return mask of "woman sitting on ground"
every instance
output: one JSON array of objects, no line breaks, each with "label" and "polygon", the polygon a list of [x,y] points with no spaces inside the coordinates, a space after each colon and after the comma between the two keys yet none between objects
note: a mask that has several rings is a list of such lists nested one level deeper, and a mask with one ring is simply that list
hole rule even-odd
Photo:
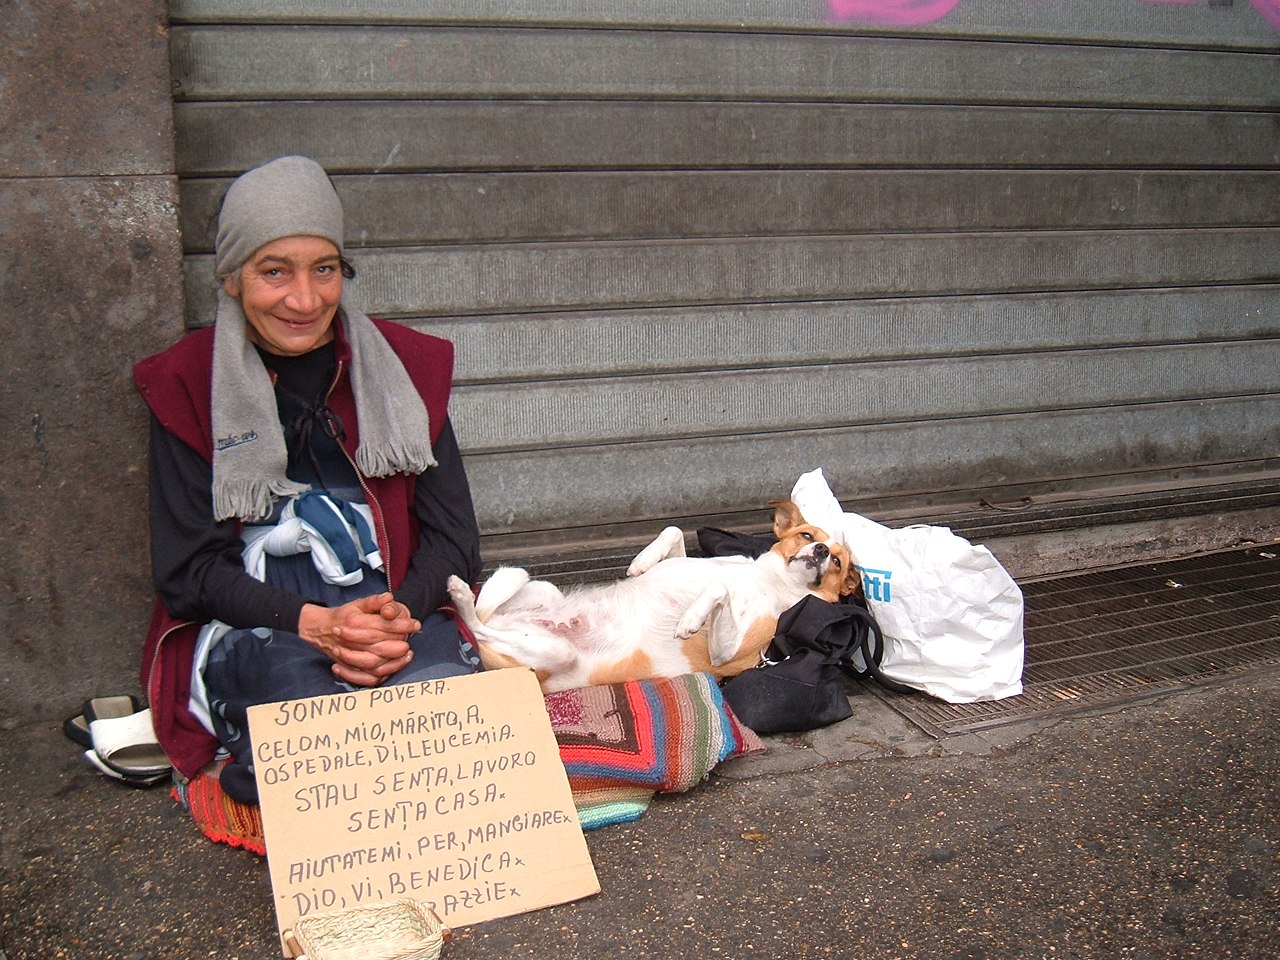
[{"label": "woman sitting on ground", "polygon": [[143,675],[158,738],[179,773],[192,777],[227,753],[220,781],[230,796],[256,803],[246,710],[256,704],[474,672],[479,664],[452,617],[440,610],[450,574],[475,583],[480,573],[479,536],[466,475],[447,413],[453,360],[452,344],[393,323],[368,319],[343,293],[354,271],[344,257],[342,205],[323,168],[304,157],[284,157],[248,172],[232,183],[222,204],[216,242],[217,308],[214,323],[136,365],[135,380],[152,413],[150,480],[153,572],[158,598],[144,652]]}]

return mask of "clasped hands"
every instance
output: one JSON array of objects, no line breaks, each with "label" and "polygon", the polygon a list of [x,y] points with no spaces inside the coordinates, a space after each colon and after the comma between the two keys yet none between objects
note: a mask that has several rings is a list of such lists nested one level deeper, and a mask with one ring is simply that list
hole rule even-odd
[{"label": "clasped hands", "polygon": [[299,619],[299,635],[325,653],[333,662],[333,673],[338,679],[356,686],[367,687],[377,686],[408,664],[413,656],[407,639],[421,628],[421,623],[412,617],[406,605],[395,600],[392,593],[386,592],[355,600],[333,608],[310,604],[304,606]]}]

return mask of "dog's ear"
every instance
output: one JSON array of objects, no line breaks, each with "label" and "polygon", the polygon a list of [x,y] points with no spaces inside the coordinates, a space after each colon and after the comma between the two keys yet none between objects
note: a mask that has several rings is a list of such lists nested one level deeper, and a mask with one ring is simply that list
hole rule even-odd
[{"label": "dog's ear", "polygon": [[773,525],[774,538],[781,539],[785,532],[806,523],[798,507],[791,501],[770,500],[769,505],[775,509]]},{"label": "dog's ear", "polygon": [[843,584],[840,592],[840,596],[848,596],[863,597],[862,578],[859,570],[851,555],[848,560]]}]

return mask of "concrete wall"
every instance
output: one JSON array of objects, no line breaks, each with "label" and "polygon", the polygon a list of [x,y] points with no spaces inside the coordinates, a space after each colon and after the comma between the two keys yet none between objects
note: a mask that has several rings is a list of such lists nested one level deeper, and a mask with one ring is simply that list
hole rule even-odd
[{"label": "concrete wall", "polygon": [[0,516],[6,536],[0,640],[0,729],[60,717],[90,694],[138,691],[137,662],[149,604],[146,522],[146,416],[129,379],[132,362],[174,340],[183,331],[165,2],[159,0],[33,0],[3,7],[4,72],[0,80],[0,314],[5,356],[0,388],[0,431],[5,441],[0,466]]}]

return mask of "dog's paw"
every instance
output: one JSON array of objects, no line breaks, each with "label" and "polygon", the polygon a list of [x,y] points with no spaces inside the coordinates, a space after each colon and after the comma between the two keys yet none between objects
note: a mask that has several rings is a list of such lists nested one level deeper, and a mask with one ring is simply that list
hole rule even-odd
[{"label": "dog's paw", "polygon": [[676,557],[685,556],[683,531],[676,527],[672,526],[664,529],[653,541],[637,554],[627,569],[626,576],[630,578],[640,576],[665,559]]},{"label": "dog's paw", "polygon": [[447,591],[454,605],[459,611],[472,609],[474,605],[474,595],[470,586],[460,578],[452,574],[447,580]]},{"label": "dog's paw", "polygon": [[650,569],[664,557],[656,548],[656,543],[649,545],[634,558],[626,570],[626,578],[632,578],[640,576]]},{"label": "dog's paw", "polygon": [[676,639],[685,640],[693,636],[701,630],[705,622],[705,616],[701,610],[690,610],[684,614],[678,622],[675,629]]}]

